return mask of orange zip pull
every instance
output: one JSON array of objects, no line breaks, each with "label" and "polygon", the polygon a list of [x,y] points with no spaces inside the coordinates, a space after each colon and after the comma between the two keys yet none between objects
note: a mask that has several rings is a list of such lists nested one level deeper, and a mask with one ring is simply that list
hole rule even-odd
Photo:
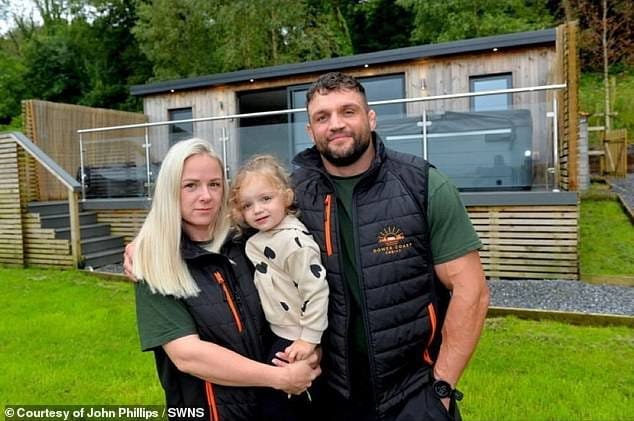
[{"label": "orange zip pull", "polygon": [[433,361],[429,352],[429,348],[431,345],[434,339],[436,331],[436,316],[434,307],[432,303],[428,303],[428,313],[430,321],[431,329],[431,333],[425,350],[423,356],[424,361],[430,365],[433,365],[434,361]]},{"label": "orange zip pull", "polygon": [[324,225],[325,241],[326,255],[330,257],[333,253],[332,241],[331,232],[331,211],[332,203],[331,205],[332,198],[332,194],[327,194],[324,201],[325,208],[324,213]]},{"label": "orange zip pull", "polygon": [[226,282],[224,278],[220,272],[214,272],[214,277],[217,282],[222,288],[228,304],[233,315],[238,331],[241,332],[244,330],[243,326],[238,313],[237,308],[232,297],[228,287],[227,288]]}]

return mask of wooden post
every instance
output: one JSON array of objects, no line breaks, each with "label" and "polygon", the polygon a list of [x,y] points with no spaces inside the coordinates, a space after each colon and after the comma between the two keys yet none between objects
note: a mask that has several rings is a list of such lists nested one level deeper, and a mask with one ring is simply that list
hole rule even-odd
[{"label": "wooden post", "polygon": [[611,129],[610,108],[610,92],[609,79],[608,56],[608,43],[607,36],[608,32],[607,27],[607,0],[603,0],[602,5],[602,44],[603,60],[604,82],[604,90],[605,94],[604,99],[604,106],[605,112],[604,119],[604,123],[607,131]]},{"label": "wooden post", "polygon": [[567,66],[568,64],[567,80],[568,102],[567,106],[568,114],[568,137],[567,141],[568,149],[568,191],[577,191],[578,187],[578,182],[577,178],[578,170],[577,148],[579,132],[578,129],[578,100],[579,78],[579,53],[577,40],[578,34],[578,21],[574,21],[567,24],[568,59]]},{"label": "wooden post", "polygon": [[79,269],[82,265],[82,253],[81,249],[80,226],[79,214],[78,193],[72,189],[68,189],[69,214],[70,216],[70,240],[72,252],[74,266]]}]

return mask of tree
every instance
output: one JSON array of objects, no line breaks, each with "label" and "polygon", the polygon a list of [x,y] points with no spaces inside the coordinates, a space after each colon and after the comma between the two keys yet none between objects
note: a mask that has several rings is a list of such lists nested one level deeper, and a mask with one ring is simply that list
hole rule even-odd
[{"label": "tree", "polygon": [[[18,115],[20,99],[34,98],[92,106],[140,111],[141,105],[138,99],[130,96],[128,84],[145,83],[151,76],[151,65],[138,48],[138,44],[131,31],[136,22],[136,0],[33,0],[40,17],[37,21],[30,16],[13,14],[14,26],[0,45],[3,54],[21,65],[20,77],[23,88],[6,91],[16,95],[12,101],[4,100],[5,107],[13,107],[13,112],[4,114]],[[7,74],[5,79],[16,72]]]},{"label": "tree", "polygon": [[20,101],[26,90],[24,79],[25,68],[19,58],[0,49],[0,69],[3,69],[0,73],[0,91],[2,94],[0,97],[0,125],[9,125],[14,118],[19,116],[21,112],[21,106]]},{"label": "tree", "polygon": [[[608,63],[615,64],[620,63],[630,66],[634,65],[634,2],[630,0],[612,0],[606,1],[605,20],[603,15],[604,9],[602,1],[590,0],[578,0],[573,3],[575,15],[580,21],[580,40],[581,46],[580,57],[583,69],[598,71],[603,70],[604,58],[604,48]],[[602,42],[605,36],[605,48]]]},{"label": "tree", "polygon": [[547,28],[554,26],[554,20],[547,8],[547,0],[425,0],[397,0],[397,4],[414,13],[414,29],[411,35],[412,41],[422,44],[441,42],[532,30]]},{"label": "tree", "polygon": [[136,0],[91,0],[91,6],[93,11],[90,17],[91,23],[83,48],[86,58],[85,63],[87,75],[89,80],[86,88],[82,93],[80,104],[99,107],[115,108],[124,110],[137,111],[141,109],[141,104],[138,98],[129,95],[129,85],[144,83],[152,77],[152,70],[151,63],[140,50],[138,43],[132,32],[137,20]]},{"label": "tree", "polygon": [[84,32],[86,28],[81,28],[76,24],[72,27],[58,22],[56,29],[52,29],[53,24],[49,24],[46,31],[35,34],[26,44],[23,49],[24,64],[26,68],[23,79],[29,83],[27,93],[30,97],[58,102],[77,103],[80,99],[88,83],[88,79],[81,47],[77,40],[81,38],[77,32]]},{"label": "tree", "polygon": [[340,7],[346,19],[355,54],[375,51],[379,51],[409,46],[413,44],[410,36],[414,26],[413,14],[401,6],[394,0],[379,0],[351,1],[342,1]]},{"label": "tree", "polygon": [[139,22],[133,30],[142,50],[153,64],[155,78],[162,79],[193,76],[338,56],[352,53],[351,44],[344,19],[336,5],[326,0],[214,0],[154,0],[138,5]]}]

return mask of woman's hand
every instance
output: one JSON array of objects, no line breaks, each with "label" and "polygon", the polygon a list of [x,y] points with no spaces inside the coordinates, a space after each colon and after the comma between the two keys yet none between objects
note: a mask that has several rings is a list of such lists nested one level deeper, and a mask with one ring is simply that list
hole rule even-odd
[{"label": "woman's hand", "polygon": [[289,394],[299,395],[305,391],[311,386],[313,381],[321,374],[321,370],[319,366],[313,367],[309,364],[307,360],[301,360],[290,364],[286,363],[285,365],[280,367],[280,369],[285,371],[280,384],[277,388]]}]

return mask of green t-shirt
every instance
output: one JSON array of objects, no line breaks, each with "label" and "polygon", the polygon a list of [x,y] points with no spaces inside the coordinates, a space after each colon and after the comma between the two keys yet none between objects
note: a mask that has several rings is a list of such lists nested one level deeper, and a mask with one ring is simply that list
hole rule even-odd
[{"label": "green t-shirt", "polygon": [[[341,249],[345,282],[351,297],[349,336],[351,347],[351,362],[352,392],[357,399],[369,401],[371,397],[370,385],[367,381],[368,364],[367,353],[367,339],[363,323],[361,305],[361,290],[355,252],[358,248],[355,241],[352,217],[352,197],[354,188],[363,175],[352,177],[333,177],[337,199]],[[427,213],[434,264],[444,263],[464,255],[481,247],[481,243],[471,223],[458,191],[445,175],[430,167],[428,181],[428,202]]]},{"label": "green t-shirt", "polygon": [[137,322],[142,351],[148,351],[179,338],[197,333],[195,322],[183,302],[172,296],[166,296],[159,293],[153,294],[146,282],[138,282],[135,286]]}]

